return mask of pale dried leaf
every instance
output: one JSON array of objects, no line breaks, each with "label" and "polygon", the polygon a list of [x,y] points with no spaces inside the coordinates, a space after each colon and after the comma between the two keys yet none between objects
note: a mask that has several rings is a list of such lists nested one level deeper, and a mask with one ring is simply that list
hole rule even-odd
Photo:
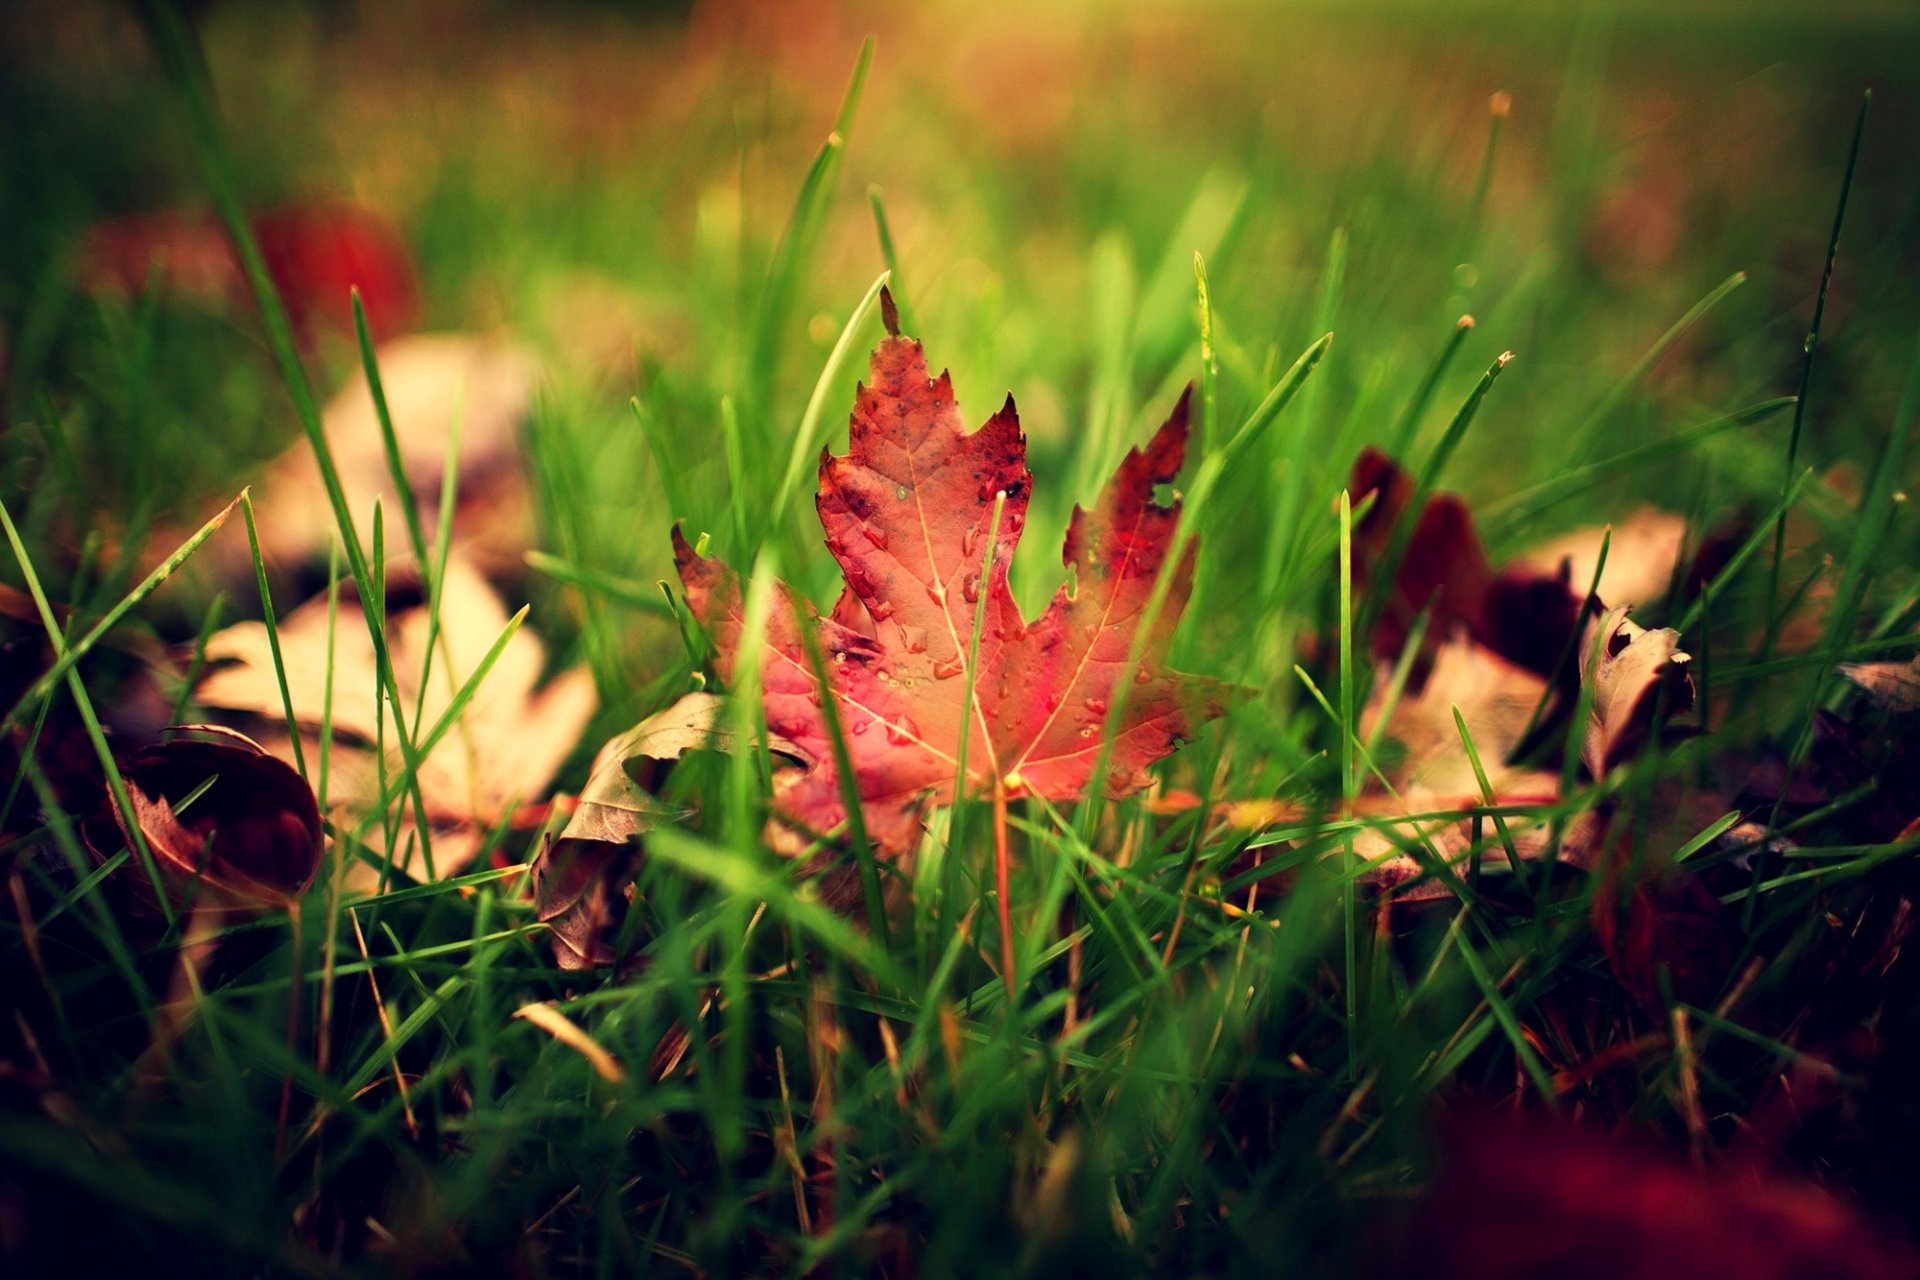
[{"label": "pale dried leaf", "polygon": [[[418,499],[429,538],[435,526],[444,465],[457,418],[461,507],[497,483],[525,488],[518,433],[532,403],[539,365],[523,347],[500,339],[461,334],[415,334],[383,343],[375,353],[405,476]],[[376,499],[385,507],[390,547],[404,547],[405,536],[393,522],[400,509],[368,384],[357,368],[353,378],[325,408],[322,425],[357,529],[369,531]],[[271,565],[286,565],[320,557],[335,526],[335,517],[311,450],[303,439],[279,458],[256,486],[256,514],[263,553]],[[489,518],[456,525],[461,543],[509,537],[523,550],[528,530]]]},{"label": "pale dried leaf", "polygon": [[[1407,784],[1438,792],[1478,793],[1478,783],[1453,716],[1457,705],[1496,792],[1505,790],[1506,757],[1519,745],[1534,713],[1546,695],[1548,684],[1539,676],[1466,639],[1456,636],[1440,646],[1426,684],[1417,694],[1402,695],[1387,725],[1387,734],[1402,744],[1405,754],[1388,776],[1395,785]],[[1361,738],[1369,739],[1379,722],[1388,682],[1383,669],[1361,721]]]},{"label": "pale dried leaf", "polygon": [[1920,710],[1920,658],[1906,662],[1889,661],[1839,664],[1839,670],[1845,678],[1866,692],[1870,699],[1883,710],[1902,714]]},{"label": "pale dried leaf", "polygon": [[1584,678],[1591,681],[1593,693],[1580,757],[1595,778],[1603,777],[1647,742],[1660,716],[1684,714],[1692,709],[1694,694],[1688,667],[1691,656],[1679,648],[1680,634],[1671,628],[1647,630],[1628,619],[1628,606],[1618,606],[1590,620],[1582,640]]},{"label": "pale dried leaf", "polygon": [[[569,670],[539,688],[545,647],[523,626],[507,645],[455,724],[422,763],[417,779],[434,824],[434,870],[445,875],[472,859],[484,833],[542,791],[578,740],[597,703],[591,677],[585,670]],[[508,614],[494,591],[463,556],[450,556],[441,585],[441,626],[424,695],[420,685],[430,630],[426,606],[399,611],[388,620],[388,648],[410,728],[417,717],[421,733],[441,719],[508,623]],[[391,710],[379,696],[378,670],[371,641],[357,607],[342,601],[332,642],[333,798],[353,814],[378,794],[373,744],[387,743],[389,772],[402,766]],[[207,644],[208,670],[195,694],[201,706],[259,716],[269,727],[262,735],[276,755],[291,759],[291,744],[271,727],[285,725],[280,690],[264,624],[249,621],[216,633]],[[308,759],[317,756],[317,732],[329,703],[327,611],[324,597],[302,605],[281,621],[279,632],[294,718],[306,739]],[[404,834],[395,855],[401,870],[416,874],[413,863]]]},{"label": "pale dried leaf", "polygon": [[1603,527],[1584,529],[1559,537],[1528,552],[1517,561],[1547,574],[1559,574],[1562,564],[1569,566],[1568,581],[1574,592],[1585,593],[1593,583],[1602,545],[1608,549],[1596,594],[1600,600],[1657,601],[1665,597],[1687,551],[1688,525],[1684,516],[1643,505],[1622,521]]}]

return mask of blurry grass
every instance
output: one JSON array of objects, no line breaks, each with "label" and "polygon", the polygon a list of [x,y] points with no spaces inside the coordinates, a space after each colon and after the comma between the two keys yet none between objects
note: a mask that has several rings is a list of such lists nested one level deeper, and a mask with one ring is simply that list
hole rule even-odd
[{"label": "blurry grass", "polygon": [[[1207,799],[1294,798],[1325,813],[1283,830],[1230,833],[1128,804],[1013,804],[1015,995],[1003,981],[986,804],[958,805],[917,865],[873,873],[911,903],[865,931],[764,848],[765,752],[683,763],[662,798],[689,818],[652,836],[633,896],[628,976],[558,972],[523,889],[530,842],[503,849],[512,865],[348,899],[341,869],[393,846],[420,757],[448,732],[486,663],[435,725],[397,707],[400,761],[362,830],[334,830],[329,865],[298,917],[229,924],[162,1092],[134,1075],[176,940],[126,931],[37,763],[23,771],[65,869],[10,851],[49,908],[3,924],[20,1007],[62,1103],[0,1114],[0,1151],[48,1182],[32,1202],[43,1226],[109,1214],[70,1241],[75,1255],[193,1249],[207,1271],[330,1272],[288,1234],[376,1269],[537,1254],[556,1272],[861,1270],[904,1248],[925,1274],[1362,1269],[1366,1235],[1425,1178],[1434,1102],[1521,1092],[1552,1106],[1565,1072],[1640,1025],[1590,938],[1590,885],[1570,872],[1496,907],[1481,876],[1385,937],[1362,907],[1350,806],[1371,758],[1355,719],[1369,678],[1345,621],[1379,607],[1351,587],[1345,471],[1360,443],[1396,443],[1423,492],[1443,482],[1484,501],[1495,556],[1644,499],[1762,521],[1710,593],[1720,740],[1745,744],[1760,706],[1804,713],[1808,672],[1910,642],[1915,531],[1892,515],[1897,443],[1884,371],[1905,368],[1916,299],[1884,272],[1861,288],[1839,380],[1810,387],[1819,458],[1875,468],[1862,510],[1831,502],[1821,547],[1837,555],[1848,610],[1815,652],[1780,659],[1742,646],[1774,628],[1763,589],[1771,525],[1813,491],[1803,470],[1778,487],[1809,276],[1780,308],[1728,274],[1749,264],[1698,244],[1625,286],[1584,257],[1579,238],[1613,161],[1601,143],[1611,24],[1590,18],[1569,33],[1549,184],[1503,189],[1500,170],[1544,113],[1464,130],[1312,162],[1242,112],[1209,145],[1135,121],[1097,85],[1123,43],[1091,18],[1094,60],[1070,112],[1067,162],[974,162],[955,142],[979,124],[907,81],[878,98],[901,45],[861,46],[848,90],[791,123],[726,67],[722,92],[685,109],[663,164],[512,186],[534,164],[524,146],[490,176],[479,137],[459,139],[410,226],[444,321],[496,306],[556,358],[528,442],[541,506],[534,617],[594,668],[611,731],[683,693],[695,661],[667,623],[665,525],[678,517],[751,572],[748,609],[764,608],[775,572],[825,600],[834,578],[810,520],[811,460],[837,427],[876,327],[860,287],[884,266],[975,421],[1012,384],[1032,436],[1035,500],[1013,581],[1026,606],[1052,592],[1065,518],[1198,373],[1202,438],[1181,533],[1202,545],[1195,600],[1172,659],[1260,692],[1161,771]],[[14,557],[95,624],[8,718],[23,723],[53,707],[63,677],[105,764],[80,660],[170,576],[133,586],[132,547],[168,495],[225,480],[259,453],[271,364],[236,330],[197,354],[151,297],[129,311],[66,300],[31,388],[9,381],[8,500],[32,487]],[[1911,849],[1825,842],[1815,823],[1793,868],[1753,880],[1757,1000],[1786,998],[1824,912],[1844,918]],[[569,325],[534,305],[584,266],[655,295],[641,342],[611,370],[568,350]],[[1739,1110],[1800,1050],[1707,1009],[1688,1015],[1729,1034],[1698,1050],[1722,1108]],[[1544,808],[1479,809],[1492,848],[1509,818],[1572,815],[1700,764],[1697,746]],[[270,320],[270,351],[316,444],[311,378],[375,358],[369,343],[307,360]],[[620,1081],[513,1010],[546,999],[624,1067]],[[1634,1064],[1640,1118],[1677,1126],[1664,1043]],[[374,601],[384,567],[334,496],[346,576]],[[121,545],[72,556],[70,511],[94,502],[124,522]],[[193,442],[192,411],[225,404],[216,454],[142,471]],[[242,194],[207,115],[199,146],[229,216]],[[399,534],[429,566],[447,553],[406,501]],[[1768,205],[1726,231],[1731,246],[1778,232]],[[1570,998],[1598,1005],[1586,1040],[1557,1016]],[[1804,208],[1831,204],[1833,175],[1812,164]],[[304,1118],[281,1132],[277,1101],[290,1077]],[[385,688],[340,693],[400,700],[371,609]],[[1694,863],[1723,819],[1673,840]],[[731,707],[742,741],[760,713],[751,697]],[[1338,631],[1335,661],[1304,644]]]}]

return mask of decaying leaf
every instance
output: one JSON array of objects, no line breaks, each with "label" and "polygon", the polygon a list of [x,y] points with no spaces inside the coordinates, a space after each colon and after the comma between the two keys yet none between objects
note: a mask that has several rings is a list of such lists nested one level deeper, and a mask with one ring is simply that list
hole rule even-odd
[{"label": "decaying leaf", "polygon": [[1596,937],[1620,985],[1650,1012],[1662,1016],[1670,999],[1701,1006],[1712,1006],[1740,956],[1744,942],[1733,913],[1697,878],[1677,868],[1623,887],[1623,875],[1602,875],[1590,909]]},{"label": "decaying leaf", "polygon": [[[180,736],[135,753],[120,766],[136,822],[156,863],[171,904],[239,913],[289,904],[307,889],[317,872],[322,852],[322,828],[313,792],[299,774],[242,734],[189,724],[179,730],[218,733],[218,742]],[[104,803],[105,812],[82,826],[88,847],[101,861],[135,840],[126,818],[108,795]],[[126,876],[137,900],[153,908],[152,886],[137,868]]]},{"label": "decaying leaf", "polygon": [[[1105,758],[1107,795],[1128,796],[1149,785],[1147,768],[1223,710],[1226,688],[1163,668],[1165,650],[1189,593],[1194,547],[1174,566],[1136,667],[1127,661],[1173,539],[1180,506],[1156,503],[1154,487],[1174,481],[1182,465],[1189,422],[1186,397],[1144,450],[1131,450],[1092,510],[1076,509],[1065,540],[1064,560],[1077,577],[1032,624],[1024,621],[1008,586],[1008,567],[1025,522],[1031,482],[1024,439],[1011,398],[978,432],[966,432],[948,377],[930,378],[921,345],[894,334],[879,346],[851,417],[849,454],[822,453],[817,505],[829,549],[845,572],[846,596],[828,619],[784,588],[778,592],[767,633],[762,679],[769,729],[793,742],[806,763],[776,780],[776,806],[784,817],[811,831],[832,832],[848,820],[822,700],[831,697],[843,726],[865,829],[883,855],[900,855],[917,844],[924,807],[992,789],[1061,801],[1081,798]],[[715,641],[722,676],[732,679],[743,628],[741,585],[726,565],[695,552],[675,530],[676,558],[690,608]],[[813,631],[828,671],[825,689],[814,677],[803,632]]]},{"label": "decaying leaf", "polygon": [[[430,819],[434,870],[442,876],[470,862],[488,831],[538,795],[576,743],[596,703],[591,678],[583,669],[569,670],[541,687],[545,648],[528,629],[514,633],[452,728],[423,760],[417,777]],[[329,641],[326,599],[320,598],[300,606],[279,622],[279,634],[293,711],[309,760],[318,759],[317,733],[330,707],[333,731],[331,800],[351,826],[378,792],[375,743],[385,743],[389,773],[402,767],[391,709],[381,697],[374,650],[358,608],[343,600],[331,640],[332,689],[328,690]],[[443,716],[509,622],[501,601],[474,568],[457,555],[449,559],[440,585],[439,628],[434,630],[425,601],[405,608],[390,600],[385,634],[408,725],[431,726]],[[262,740],[285,759],[292,755],[271,648],[264,623],[246,622],[215,633],[206,646],[208,669],[194,696],[201,706],[256,716]],[[397,869],[415,877],[425,874],[425,860],[404,831],[394,854]],[[348,882],[369,885],[370,868],[355,866]],[[432,665],[424,689],[420,683],[432,637]]]},{"label": "decaying leaf", "polygon": [[[458,466],[454,536],[464,557],[484,569],[517,568],[532,531],[520,430],[533,401],[539,365],[528,351],[507,339],[459,334],[414,334],[381,344],[376,356],[403,472],[417,499],[426,536],[431,539],[438,519],[446,460],[457,426]],[[395,520],[401,510],[377,413],[365,375],[358,371],[325,408],[322,426],[356,526],[364,538],[371,531],[375,502],[385,506],[389,547],[399,551],[407,542]],[[311,448],[302,438],[275,461],[256,485],[255,507],[262,552],[271,567],[289,567],[323,557],[336,523],[334,513]],[[244,540],[231,543],[229,574],[249,581],[253,573]]]},{"label": "decaying leaf", "polygon": [[[1496,571],[1488,563],[1465,504],[1450,494],[1435,494],[1409,516],[1415,485],[1388,457],[1367,449],[1354,465],[1352,491],[1374,499],[1353,536],[1357,576],[1385,570],[1398,521],[1413,520],[1372,640],[1381,669],[1361,725],[1367,737],[1383,729],[1403,750],[1387,774],[1395,799],[1361,797],[1365,814],[1381,818],[1475,808],[1486,803],[1487,789],[1500,805],[1551,804],[1561,798],[1559,770],[1518,768],[1510,760],[1563,721],[1581,681],[1593,685],[1590,715],[1579,727],[1581,759],[1596,778],[1631,757],[1670,716],[1692,708],[1692,686],[1676,631],[1647,631],[1628,620],[1625,606],[1608,612],[1581,596],[1594,580],[1605,529],[1569,535]],[[1589,868],[1606,844],[1610,814],[1589,809],[1554,831],[1548,823],[1509,817],[1501,834],[1485,822],[1477,849],[1469,820],[1409,818],[1362,832],[1354,851],[1375,863],[1374,879],[1389,886],[1415,881],[1396,898],[1439,896],[1448,892],[1437,880],[1419,878],[1435,856],[1451,862],[1478,852],[1483,865],[1503,866],[1508,844],[1524,860],[1556,848],[1560,860]],[[1613,533],[1601,588],[1665,595],[1686,540],[1681,519],[1645,507]],[[1421,609],[1430,611],[1425,646],[1384,726],[1387,665],[1399,657]],[[1463,722],[1487,774],[1484,788],[1461,739]],[[1578,661],[1603,634],[1607,639],[1590,670]],[[1575,625],[1585,616],[1585,647],[1576,646]]]},{"label": "decaying leaf", "polygon": [[1884,710],[1899,714],[1906,714],[1920,709],[1920,657],[1906,662],[1891,661],[1842,663],[1838,668],[1845,678],[1865,691],[1870,699]]},{"label": "decaying leaf", "polygon": [[1601,778],[1645,746],[1666,714],[1686,714],[1693,706],[1694,692],[1689,670],[1690,656],[1679,649],[1679,632],[1669,628],[1648,631],[1628,619],[1628,607],[1623,604],[1590,621],[1583,638],[1583,654],[1594,654],[1591,671],[1582,675],[1592,681],[1592,695],[1580,759],[1595,778]]},{"label": "decaying leaf", "polygon": [[[614,963],[616,934],[625,911],[620,892],[637,868],[639,851],[632,842],[665,814],[656,794],[655,766],[678,759],[690,750],[707,749],[726,752],[734,750],[733,735],[722,713],[724,701],[713,694],[695,691],[602,746],[567,826],[536,855],[531,872],[538,918],[549,927],[555,958],[563,970],[602,967]],[[800,753],[789,743],[776,737],[768,742],[772,751],[797,759]]]}]

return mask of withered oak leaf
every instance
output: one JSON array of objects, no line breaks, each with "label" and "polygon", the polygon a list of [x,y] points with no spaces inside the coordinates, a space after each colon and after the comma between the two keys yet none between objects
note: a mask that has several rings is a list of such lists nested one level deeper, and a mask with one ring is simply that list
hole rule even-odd
[{"label": "withered oak leaf", "polygon": [[[1189,594],[1196,546],[1189,540],[1134,667],[1129,655],[1173,540],[1180,506],[1155,502],[1154,487],[1174,481],[1185,457],[1190,389],[1144,449],[1130,450],[1092,509],[1074,509],[1062,556],[1075,577],[1034,621],[1026,622],[1009,588],[1008,569],[1026,520],[1032,478],[1012,397],[976,432],[966,430],[947,373],[931,378],[921,344],[892,332],[872,355],[869,383],[857,393],[846,456],[822,452],[816,509],[847,588],[829,617],[781,585],[766,630],[761,679],[768,729],[805,753],[805,765],[775,775],[776,810],[806,830],[831,833],[847,819],[823,697],[832,697],[842,726],[866,832],[882,855],[901,855],[916,845],[925,808],[952,801],[956,790],[1075,801],[1091,786],[1113,721],[1104,791],[1112,799],[1134,794],[1150,784],[1147,768],[1223,711],[1230,690],[1218,682],[1165,669],[1164,656]],[[675,528],[676,560],[690,610],[714,641],[721,677],[731,682],[744,628],[742,586],[727,565],[696,553]],[[807,653],[804,628],[813,628],[829,679],[823,692]],[[985,607],[970,681],[976,615],[985,592]],[[990,529],[1001,493],[999,528]]]}]

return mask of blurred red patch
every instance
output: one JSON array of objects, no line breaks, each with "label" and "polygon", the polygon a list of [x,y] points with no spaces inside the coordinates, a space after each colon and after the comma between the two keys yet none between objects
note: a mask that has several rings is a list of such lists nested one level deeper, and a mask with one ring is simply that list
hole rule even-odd
[{"label": "blurred red patch", "polygon": [[[320,200],[282,205],[254,216],[252,226],[261,254],[301,339],[309,342],[322,331],[352,334],[351,290],[358,287],[375,341],[414,329],[419,317],[418,289],[411,257],[398,232],[374,212],[348,202]],[[197,298],[223,305],[243,305],[248,293],[240,261],[222,225],[212,213],[174,210],[118,217],[94,226],[82,245],[80,274],[83,286],[93,293],[140,296],[153,278],[165,296]]]},{"label": "blurred red patch", "polygon": [[1441,1173],[1418,1207],[1393,1273],[1405,1277],[1509,1278],[1691,1280],[1721,1276],[1757,1280],[1819,1277],[1895,1278],[1920,1276],[1920,1255],[1878,1231],[1844,1202],[1811,1184],[1771,1177],[1751,1169],[1693,1170],[1636,1141],[1542,1121],[1511,1123],[1482,1116],[1453,1126],[1444,1141]]}]

